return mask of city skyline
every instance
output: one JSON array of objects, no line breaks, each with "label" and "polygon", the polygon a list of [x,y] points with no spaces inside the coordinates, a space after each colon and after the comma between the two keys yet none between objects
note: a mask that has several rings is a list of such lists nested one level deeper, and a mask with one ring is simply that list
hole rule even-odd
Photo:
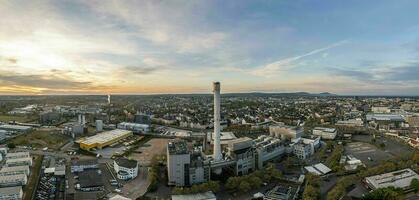
[{"label": "city skyline", "polygon": [[419,2],[411,1],[347,1],[343,2],[327,1],[318,2],[308,1],[235,1],[229,2],[213,1],[16,1],[3,1],[0,6],[0,27],[8,27],[0,30],[0,95],[15,94],[140,94],[183,93],[210,93],[209,85],[214,81],[223,82],[223,93],[264,92],[276,93],[289,92],[306,92],[315,93],[328,92],[341,95],[398,95],[419,96],[419,14],[416,10]]}]

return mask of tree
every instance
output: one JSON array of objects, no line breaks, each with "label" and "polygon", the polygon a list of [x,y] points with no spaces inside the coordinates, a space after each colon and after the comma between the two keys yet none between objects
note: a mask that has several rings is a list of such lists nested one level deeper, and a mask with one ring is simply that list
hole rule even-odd
[{"label": "tree", "polygon": [[415,192],[418,192],[419,190],[419,180],[415,178],[413,179],[412,180],[410,184],[410,186],[413,190],[414,189]]},{"label": "tree", "polygon": [[307,185],[307,186],[304,191],[303,195],[303,199],[306,200],[314,200],[318,199],[318,191],[311,185]]},{"label": "tree", "polygon": [[246,192],[250,190],[251,189],[251,185],[246,181],[242,181],[239,186],[239,190],[242,192]]},{"label": "tree", "polygon": [[13,149],[17,147],[16,146],[14,143],[8,143],[7,146],[9,149]]},{"label": "tree", "polygon": [[254,188],[258,188],[262,185],[262,181],[259,177],[252,175],[249,177],[249,181],[253,189]]},{"label": "tree", "polygon": [[396,189],[393,187],[389,187],[385,188],[381,188],[373,191],[369,193],[362,198],[362,200],[399,200],[403,199],[403,191],[400,189]]},{"label": "tree", "polygon": [[226,188],[231,191],[235,190],[239,185],[240,183],[239,177],[229,177],[227,180],[227,181],[225,185]]}]

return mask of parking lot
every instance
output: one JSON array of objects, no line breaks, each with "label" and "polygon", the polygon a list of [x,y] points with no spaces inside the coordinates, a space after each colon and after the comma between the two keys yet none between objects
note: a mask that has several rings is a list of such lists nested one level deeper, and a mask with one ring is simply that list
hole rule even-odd
[{"label": "parking lot", "polygon": [[393,155],[390,154],[382,150],[371,144],[363,142],[350,142],[352,143],[348,143],[345,147],[345,154],[348,155],[352,155],[359,159],[367,166],[373,166],[377,165],[381,162],[379,161],[388,160],[394,158]]}]

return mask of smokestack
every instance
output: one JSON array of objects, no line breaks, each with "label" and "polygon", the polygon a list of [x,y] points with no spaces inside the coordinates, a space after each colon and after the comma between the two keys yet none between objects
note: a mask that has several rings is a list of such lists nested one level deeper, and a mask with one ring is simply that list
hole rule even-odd
[{"label": "smokestack", "polygon": [[220,138],[220,83],[218,82],[213,82],[214,103],[214,137],[213,135],[214,141],[214,152],[213,156],[215,161],[223,160],[222,159],[221,147]]}]

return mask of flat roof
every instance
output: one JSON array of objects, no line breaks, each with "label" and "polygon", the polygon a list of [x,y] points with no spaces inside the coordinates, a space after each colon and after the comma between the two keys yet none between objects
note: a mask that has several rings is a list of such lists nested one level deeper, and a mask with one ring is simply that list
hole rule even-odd
[{"label": "flat roof", "polygon": [[182,140],[173,140],[175,141],[170,141],[167,146],[170,155],[171,154],[187,154],[189,153],[188,150],[186,141]]},{"label": "flat roof", "polygon": [[26,161],[30,161],[28,160],[32,161],[32,158],[30,157],[22,157],[24,158],[19,158],[7,159],[6,162],[7,163],[21,162]]},{"label": "flat roof", "polygon": [[102,175],[98,173],[97,170],[86,170],[82,172],[79,172],[79,179],[80,187],[82,188],[95,187],[99,187],[104,185],[101,176]]},{"label": "flat roof", "polygon": [[30,157],[30,153],[28,152],[12,152],[14,153],[9,152],[6,154],[6,158],[15,157]]},{"label": "flat roof", "polygon": [[102,144],[120,137],[125,135],[128,134],[132,133],[132,131],[120,129],[114,129],[116,130],[106,131],[87,138],[84,141],[80,142],[89,145],[97,143]]},{"label": "flat roof", "polygon": [[1,126],[0,124],[0,129],[8,129],[23,130],[27,130],[33,128],[29,126],[14,125],[8,124],[2,124]]},{"label": "flat roof", "polygon": [[120,166],[127,168],[136,168],[138,166],[138,162],[135,160],[131,160],[124,158],[119,158],[114,161]]},{"label": "flat roof", "polygon": [[216,196],[215,195],[212,191],[207,191],[209,192],[193,194],[176,195],[172,195],[172,200],[216,200]]},{"label": "flat roof", "polygon": [[327,132],[331,132],[332,133],[336,131],[336,128],[332,128],[322,127],[316,127],[312,130],[317,130]]},{"label": "flat roof", "polygon": [[23,180],[27,177],[26,176],[25,174],[14,174],[16,175],[0,176],[0,182],[8,181]]},{"label": "flat roof", "polygon": [[20,194],[18,193],[22,192],[22,187],[20,186],[16,186],[14,187],[8,187],[0,188],[0,194],[3,195],[9,195]]},{"label": "flat roof", "polygon": [[400,170],[374,176],[367,177],[365,178],[366,182],[374,187],[374,189],[379,188],[389,187],[392,186],[398,188],[404,188],[409,187],[412,179],[419,179],[419,175],[415,172],[409,168],[408,168]]},{"label": "flat roof", "polygon": [[17,166],[9,167],[3,166],[5,167],[1,168],[0,173],[9,172],[21,171],[23,170],[27,171],[29,170],[29,166]]}]

